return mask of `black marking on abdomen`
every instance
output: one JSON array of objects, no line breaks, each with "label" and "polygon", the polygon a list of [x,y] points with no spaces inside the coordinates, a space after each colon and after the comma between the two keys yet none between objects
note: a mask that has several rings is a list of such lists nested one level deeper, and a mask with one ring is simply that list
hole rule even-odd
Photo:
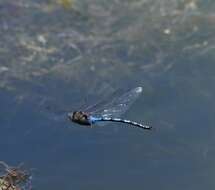
[{"label": "black marking on abdomen", "polygon": [[100,121],[107,121],[116,122],[129,124],[134,126],[137,127],[144,129],[150,130],[152,127],[145,125],[132,121],[118,118],[114,118],[104,117],[103,119],[102,117]]}]

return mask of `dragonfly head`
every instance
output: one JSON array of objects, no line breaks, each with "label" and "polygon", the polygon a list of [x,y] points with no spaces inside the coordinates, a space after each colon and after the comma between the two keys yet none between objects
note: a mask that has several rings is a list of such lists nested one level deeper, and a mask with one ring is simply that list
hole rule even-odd
[{"label": "dragonfly head", "polygon": [[73,111],[75,112],[68,113],[68,117],[70,121],[83,125],[91,125],[91,123],[89,121],[88,116],[85,112],[79,111]]}]

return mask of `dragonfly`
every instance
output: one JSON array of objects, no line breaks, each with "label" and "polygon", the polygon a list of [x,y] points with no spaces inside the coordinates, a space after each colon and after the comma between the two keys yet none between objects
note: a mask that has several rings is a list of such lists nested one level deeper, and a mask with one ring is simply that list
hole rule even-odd
[{"label": "dragonfly", "polygon": [[111,100],[105,102],[104,105],[102,103],[98,103],[85,109],[84,111],[78,111],[68,112],[67,116],[71,122],[77,123],[77,124],[86,126],[103,125],[104,125],[109,122],[116,122],[126,124],[130,126],[136,127],[149,130],[153,127],[146,125],[133,121],[125,119],[122,119],[120,116],[126,112],[129,108],[140,96],[144,88],[140,87],[135,87],[137,88],[132,89],[121,95],[111,99]]}]

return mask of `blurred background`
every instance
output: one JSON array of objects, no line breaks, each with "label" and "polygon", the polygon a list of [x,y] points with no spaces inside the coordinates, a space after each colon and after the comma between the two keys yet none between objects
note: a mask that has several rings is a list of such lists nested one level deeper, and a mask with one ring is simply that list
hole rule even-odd
[{"label": "blurred background", "polygon": [[[213,161],[215,157],[214,120],[215,108],[213,98],[215,94],[215,52],[215,2],[211,0],[93,0],[18,0],[14,1],[0,0],[0,122],[1,136],[0,141],[1,153],[1,159],[11,165],[16,165],[23,161],[28,168],[35,168],[33,175],[33,182],[34,189],[45,190],[49,189],[108,190],[112,189],[123,190],[161,189],[170,190],[213,190],[215,186],[214,176],[215,168]],[[154,127],[152,131],[144,131],[111,123],[105,127],[85,128],[69,122],[66,118],[58,119],[58,110],[67,109],[73,110],[96,101],[118,89],[127,89],[143,85],[143,94],[123,117],[132,120],[149,124]]]}]

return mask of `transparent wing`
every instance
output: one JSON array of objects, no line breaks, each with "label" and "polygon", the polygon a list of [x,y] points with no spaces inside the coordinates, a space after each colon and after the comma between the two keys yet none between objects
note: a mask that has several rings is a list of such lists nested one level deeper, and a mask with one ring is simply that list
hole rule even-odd
[{"label": "transparent wing", "polygon": [[128,109],[135,101],[140,95],[142,92],[142,87],[137,87],[133,89],[120,96],[114,98],[100,108],[90,113],[93,115],[105,117],[118,117],[127,111]]},{"label": "transparent wing", "polygon": [[110,100],[114,99],[118,97],[119,97],[120,92],[119,91],[118,89],[117,91],[116,91],[112,93],[110,94],[112,95],[107,95],[97,102],[85,108],[84,109],[85,112],[90,113],[95,113],[95,112],[99,113],[99,111],[102,112],[104,108],[104,106],[108,104],[109,102],[110,104]]}]

